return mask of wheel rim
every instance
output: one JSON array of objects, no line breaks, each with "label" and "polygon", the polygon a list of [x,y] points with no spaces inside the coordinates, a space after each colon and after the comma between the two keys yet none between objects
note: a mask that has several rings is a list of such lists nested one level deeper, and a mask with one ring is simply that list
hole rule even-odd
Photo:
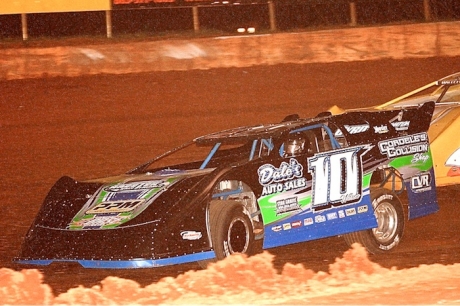
[{"label": "wheel rim", "polygon": [[398,215],[396,210],[389,202],[384,202],[379,204],[375,210],[375,214],[377,219],[378,227],[373,229],[373,233],[376,239],[381,243],[386,243],[392,240],[397,232],[398,220]]},{"label": "wheel rim", "polygon": [[228,234],[228,245],[230,254],[237,253],[244,253],[247,251],[249,242],[249,229],[247,223],[243,219],[237,218],[232,221],[229,227]]}]

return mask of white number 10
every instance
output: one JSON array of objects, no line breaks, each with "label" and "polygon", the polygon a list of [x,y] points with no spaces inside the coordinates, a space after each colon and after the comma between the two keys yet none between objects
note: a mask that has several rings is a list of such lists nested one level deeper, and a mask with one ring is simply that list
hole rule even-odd
[{"label": "white number 10", "polygon": [[323,209],[332,205],[337,206],[360,201],[362,194],[362,156],[371,148],[368,146],[357,146],[338,150],[330,152],[317,154],[307,160],[309,171],[312,175],[312,208]]}]

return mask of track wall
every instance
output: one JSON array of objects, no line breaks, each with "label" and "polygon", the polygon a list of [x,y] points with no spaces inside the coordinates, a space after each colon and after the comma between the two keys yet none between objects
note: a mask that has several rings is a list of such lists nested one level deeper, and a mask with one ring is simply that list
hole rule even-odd
[{"label": "track wall", "polygon": [[48,48],[26,48],[0,49],[0,79],[16,79],[61,76],[74,76],[86,74],[117,74],[159,71],[206,69],[225,67],[244,67],[256,65],[272,65],[286,63],[302,64],[307,63],[378,60],[385,58],[399,59],[408,58],[445,57],[460,55],[460,22],[432,23],[397,25],[367,28],[352,28],[307,32],[266,34],[262,35],[232,36],[193,39],[187,40],[175,39],[159,41],[73,46],[64,46]]}]

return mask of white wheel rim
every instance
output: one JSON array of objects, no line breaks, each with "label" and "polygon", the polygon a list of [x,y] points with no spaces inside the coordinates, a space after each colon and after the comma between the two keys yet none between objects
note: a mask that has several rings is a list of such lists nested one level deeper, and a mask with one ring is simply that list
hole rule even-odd
[{"label": "white wheel rim", "polygon": [[375,215],[377,219],[378,227],[373,229],[373,233],[376,239],[381,243],[387,243],[393,240],[397,232],[398,222],[398,215],[395,209],[391,204],[387,202],[383,202],[378,205],[375,210]]}]

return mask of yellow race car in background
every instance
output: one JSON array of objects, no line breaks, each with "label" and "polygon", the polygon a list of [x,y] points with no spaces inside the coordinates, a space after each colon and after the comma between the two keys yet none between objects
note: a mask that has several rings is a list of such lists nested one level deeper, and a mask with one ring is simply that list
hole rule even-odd
[{"label": "yellow race car in background", "polygon": [[[431,145],[432,154],[435,165],[434,166],[437,186],[442,186],[460,184],[460,72],[458,72],[426,85],[383,104],[372,108],[381,110],[385,109],[404,108],[408,106],[420,105],[428,101],[435,101],[436,105],[428,133]],[[401,128],[411,123],[406,121],[396,119],[392,124],[396,129]],[[328,110],[333,114],[337,114],[347,112],[347,110],[343,110],[336,106],[334,106]]]}]

